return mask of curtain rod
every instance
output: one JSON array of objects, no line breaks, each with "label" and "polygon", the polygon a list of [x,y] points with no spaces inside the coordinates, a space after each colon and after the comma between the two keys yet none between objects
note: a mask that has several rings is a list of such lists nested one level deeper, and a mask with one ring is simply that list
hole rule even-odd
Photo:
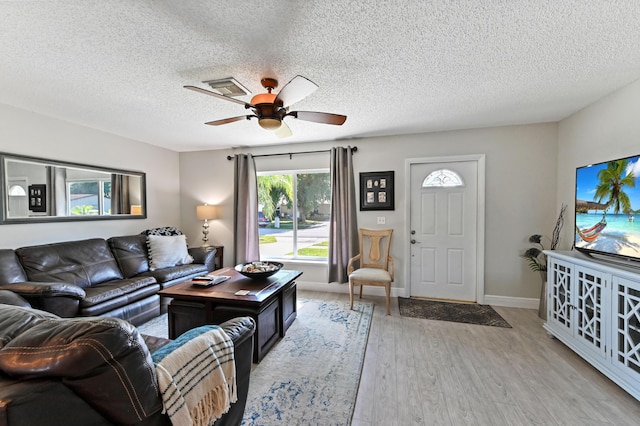
[{"label": "curtain rod", "polygon": [[[319,153],[328,152],[332,151],[329,149],[327,150],[321,150],[309,151],[282,153],[266,154],[252,156],[255,158],[260,157],[281,156],[284,155],[288,155],[291,159],[293,155]],[[357,152],[358,149],[357,146],[353,146],[355,147],[350,147],[351,152]],[[235,158],[231,155],[227,156],[227,160],[232,160]]]}]

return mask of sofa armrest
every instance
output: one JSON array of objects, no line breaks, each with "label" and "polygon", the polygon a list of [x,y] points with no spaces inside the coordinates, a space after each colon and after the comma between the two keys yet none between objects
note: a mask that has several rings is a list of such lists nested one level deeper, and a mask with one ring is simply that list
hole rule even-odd
[{"label": "sofa armrest", "polygon": [[86,295],[84,289],[74,284],[62,282],[40,282],[27,281],[23,282],[0,285],[0,289],[5,290],[9,290],[22,296],[27,298],[42,297],[71,297],[79,300],[84,298]]},{"label": "sofa armrest", "polygon": [[250,317],[239,317],[226,321],[220,325],[227,334],[234,341],[234,352],[236,367],[236,373],[237,399],[225,416],[214,423],[214,426],[229,425],[241,425],[247,401],[250,378],[253,362],[253,347],[255,328],[255,321]]},{"label": "sofa armrest", "polygon": [[24,307],[29,308],[31,307],[30,303],[18,294],[8,290],[0,290],[0,303],[5,304]]},{"label": "sofa armrest", "polygon": [[215,270],[215,261],[216,247],[193,247],[188,249],[189,254],[193,257],[195,263],[204,264],[209,272]]},{"label": "sofa armrest", "polygon": [[255,331],[255,322],[252,317],[239,317],[232,319],[220,324],[220,326],[226,333],[235,343],[239,343],[243,341],[248,338],[252,337]]},{"label": "sofa armrest", "polygon": [[73,284],[62,282],[20,282],[0,285],[0,290],[9,290],[26,299],[33,308],[49,312],[61,317],[73,317],[78,315],[80,302],[86,295],[85,290],[78,286]]},{"label": "sofa armrest", "polygon": [[[162,406],[158,391],[154,368],[147,348],[137,329],[126,321],[114,318],[100,318],[96,317],[32,321],[34,326],[22,330],[0,349],[0,370],[9,377],[16,379],[48,379],[61,382],[112,423],[119,424],[137,424],[152,414],[160,411]],[[2,315],[7,318],[12,315],[11,309],[22,309],[6,306]],[[15,315],[28,315],[28,311],[16,311]]]}]

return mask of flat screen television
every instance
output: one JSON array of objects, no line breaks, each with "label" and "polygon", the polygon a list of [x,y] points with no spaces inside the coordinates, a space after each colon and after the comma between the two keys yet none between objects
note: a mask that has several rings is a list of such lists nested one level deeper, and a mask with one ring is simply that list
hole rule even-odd
[{"label": "flat screen television", "polygon": [[583,253],[614,257],[618,260],[640,261],[640,181],[640,156],[633,156],[576,168],[575,233],[575,248]]}]

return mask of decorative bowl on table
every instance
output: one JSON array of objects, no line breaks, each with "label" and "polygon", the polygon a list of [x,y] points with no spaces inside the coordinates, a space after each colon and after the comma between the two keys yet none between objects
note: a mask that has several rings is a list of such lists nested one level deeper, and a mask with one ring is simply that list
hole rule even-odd
[{"label": "decorative bowl on table", "polygon": [[273,275],[279,271],[285,265],[279,262],[267,261],[254,261],[236,265],[235,268],[236,271],[245,276],[254,279],[261,279],[269,277]]}]

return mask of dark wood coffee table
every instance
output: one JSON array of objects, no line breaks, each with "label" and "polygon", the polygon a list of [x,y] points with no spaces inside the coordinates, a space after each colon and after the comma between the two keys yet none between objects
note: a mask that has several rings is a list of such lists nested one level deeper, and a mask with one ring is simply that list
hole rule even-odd
[{"label": "dark wood coffee table", "polygon": [[[241,316],[251,316],[256,322],[256,332],[254,336],[254,363],[259,362],[280,337],[284,337],[286,332],[296,317],[296,280],[303,272],[292,270],[282,270],[268,278],[256,280],[248,278],[240,274],[233,268],[224,268],[214,271],[211,275],[228,275],[230,279],[214,286],[204,288],[194,286],[190,281],[159,291],[160,296],[173,298],[168,307],[168,316],[169,338],[174,339],[186,331],[205,324],[219,324],[230,319]],[[238,295],[237,292],[243,290],[250,292],[245,295]]]}]

